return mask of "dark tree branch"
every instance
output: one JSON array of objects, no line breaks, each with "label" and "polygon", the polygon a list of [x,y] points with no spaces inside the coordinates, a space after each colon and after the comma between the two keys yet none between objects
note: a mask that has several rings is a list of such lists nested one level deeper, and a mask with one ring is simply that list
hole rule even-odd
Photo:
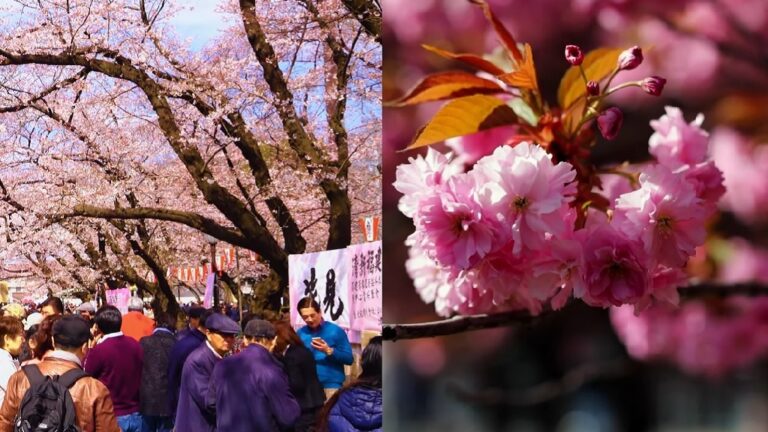
[{"label": "dark tree branch", "polygon": [[382,11],[377,2],[370,0],[341,0],[344,5],[360,23],[367,33],[381,44]]},{"label": "dark tree branch", "polygon": [[[485,314],[462,316],[457,316],[444,320],[430,322],[409,324],[384,324],[382,330],[384,340],[396,341],[402,339],[414,339],[455,334],[469,331],[515,325],[531,324],[551,312],[546,312],[534,317],[526,310],[519,310],[492,314]],[[711,297],[721,298],[738,295],[747,296],[768,296],[768,285],[753,282],[732,284],[720,284],[712,282],[698,284],[680,288],[680,295],[683,300],[697,299]]]}]

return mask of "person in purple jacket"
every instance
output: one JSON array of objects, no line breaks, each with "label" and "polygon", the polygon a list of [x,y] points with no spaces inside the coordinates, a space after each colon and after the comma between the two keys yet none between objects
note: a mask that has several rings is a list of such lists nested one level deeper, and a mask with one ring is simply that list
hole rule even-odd
[{"label": "person in purple jacket", "polygon": [[218,431],[237,432],[268,432],[288,430],[293,427],[301,412],[299,405],[290,390],[288,379],[280,363],[270,354],[276,342],[276,332],[274,326],[266,320],[254,319],[247,323],[244,332],[244,349],[240,353],[222,360],[215,366],[207,399],[209,410],[216,410],[216,425]]},{"label": "person in purple jacket", "polygon": [[[181,385],[176,413],[175,430],[179,432],[212,432],[216,430],[216,412],[206,407],[206,400],[214,367],[233,348],[236,336],[240,331],[240,327],[236,322],[221,314],[215,313],[205,319],[205,327],[206,341],[192,352],[185,361],[181,376]],[[233,379],[239,379],[236,375]],[[223,431],[228,429],[219,429]]]},{"label": "person in purple jacket", "polygon": [[139,397],[143,362],[143,351],[139,343],[131,337],[124,336],[121,331],[122,316],[118,308],[111,305],[105,305],[98,310],[95,317],[92,332],[97,341],[95,346],[89,350],[84,362],[84,369],[86,373],[102,382],[109,390],[118,424],[123,432],[141,432],[142,420],[140,413]]}]

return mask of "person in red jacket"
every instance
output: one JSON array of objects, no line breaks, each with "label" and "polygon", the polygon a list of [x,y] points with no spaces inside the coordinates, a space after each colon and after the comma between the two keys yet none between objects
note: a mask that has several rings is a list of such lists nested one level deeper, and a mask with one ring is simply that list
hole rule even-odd
[{"label": "person in red jacket", "polygon": [[121,331],[124,335],[132,338],[138,342],[143,337],[152,335],[155,328],[155,321],[143,314],[144,306],[143,301],[137,297],[131,297],[128,307],[128,313],[123,316],[122,321]]}]

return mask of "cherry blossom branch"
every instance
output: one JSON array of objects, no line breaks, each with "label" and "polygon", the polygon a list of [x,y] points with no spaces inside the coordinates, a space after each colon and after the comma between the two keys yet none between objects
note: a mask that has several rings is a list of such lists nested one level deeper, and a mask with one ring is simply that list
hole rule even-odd
[{"label": "cherry blossom branch", "polygon": [[[468,331],[518,325],[529,325],[552,313],[552,311],[546,311],[536,316],[531,315],[526,309],[492,314],[484,314],[461,316],[456,316],[443,320],[429,322],[408,324],[383,324],[382,335],[385,340],[397,341],[403,339],[416,339],[430,337],[451,335]],[[768,296],[768,285],[752,282],[734,284],[700,283],[679,289],[682,299],[692,299],[708,297],[727,297],[737,295],[754,297],[759,296]]]},{"label": "cherry blossom branch", "polygon": [[344,5],[360,23],[367,33],[378,42],[381,43],[381,27],[382,23],[381,8],[378,3],[371,0],[342,0]]}]

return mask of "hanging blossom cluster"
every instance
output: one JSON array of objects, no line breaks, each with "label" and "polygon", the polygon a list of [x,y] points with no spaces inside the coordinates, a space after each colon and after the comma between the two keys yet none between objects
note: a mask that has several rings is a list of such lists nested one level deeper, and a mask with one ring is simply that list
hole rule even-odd
[{"label": "hanging blossom cluster", "polygon": [[[478,142],[478,136],[472,137],[473,147],[453,144],[453,149],[485,149],[491,154],[442,154],[430,147],[425,156],[418,156],[398,167],[394,187],[403,194],[398,206],[401,212],[414,220],[415,230],[406,241],[410,257],[405,266],[424,302],[434,302],[439,315],[482,313],[524,308],[536,315],[549,303],[555,309],[562,307],[571,296],[597,307],[632,305],[637,312],[656,302],[678,304],[677,288],[688,281],[683,267],[706,238],[705,222],[715,212],[717,199],[725,192],[722,174],[708,157],[708,133],[701,129],[702,115],[688,124],[679,108],[667,107],[665,116],[651,122],[654,132],[649,141],[649,150],[656,160],[644,167],[639,175],[616,168],[612,172],[629,178],[629,190],[614,197],[603,197],[595,168],[587,167],[586,152],[594,142],[589,127],[594,120],[605,139],[614,139],[621,128],[622,114],[618,108],[599,109],[604,97],[623,87],[641,87],[647,94],[660,95],[665,79],[654,77],[609,88],[610,83],[619,71],[633,69],[642,62],[642,49],[634,47],[619,54],[617,64],[601,90],[599,81],[585,79],[587,107],[581,125],[570,137],[575,144],[535,139],[543,133],[522,140],[519,135],[494,142]],[[579,68],[584,58],[577,46],[567,46],[565,56],[568,63]],[[486,138],[499,137],[487,132]],[[464,162],[477,161],[467,167]]]},{"label": "hanging blossom cluster", "polygon": [[[731,296],[723,299],[704,299],[688,300],[677,308],[653,306],[637,315],[627,306],[611,309],[611,321],[618,335],[632,357],[641,360],[667,361],[677,365],[688,373],[718,377],[734,369],[746,366],[768,355],[768,298]],[[718,279],[725,283],[757,281],[764,283],[768,282],[768,271],[764,264],[768,258],[768,250],[755,248],[743,239],[733,239],[720,247],[727,250],[727,265],[722,267]]]}]

